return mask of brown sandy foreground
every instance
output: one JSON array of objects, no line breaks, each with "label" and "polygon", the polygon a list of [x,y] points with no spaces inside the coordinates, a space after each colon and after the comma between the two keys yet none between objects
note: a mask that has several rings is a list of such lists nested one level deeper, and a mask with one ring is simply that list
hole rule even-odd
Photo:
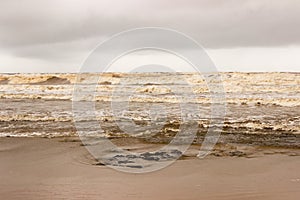
[{"label": "brown sandy foreground", "polygon": [[[293,200],[300,199],[300,158],[298,149],[292,149],[288,150],[268,148],[240,148],[246,150],[246,155],[236,154],[229,156],[221,154],[212,155],[200,160],[193,156],[193,150],[189,150],[184,157],[165,169],[145,174],[129,174],[117,171],[106,166],[98,166],[84,147],[77,139],[66,139],[58,138],[54,139],[38,138],[0,138],[0,199],[92,199],[131,199],[169,199],[176,200],[203,199],[207,200],[218,199],[248,199]],[[139,148],[144,148],[140,143]]]}]

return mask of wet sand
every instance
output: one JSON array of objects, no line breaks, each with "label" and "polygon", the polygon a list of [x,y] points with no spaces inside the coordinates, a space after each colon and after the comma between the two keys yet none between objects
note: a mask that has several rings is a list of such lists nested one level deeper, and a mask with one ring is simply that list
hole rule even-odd
[{"label": "wet sand", "polygon": [[[216,199],[252,199],[275,200],[279,199],[290,200],[300,199],[300,173],[299,168],[300,164],[299,149],[286,150],[270,148],[265,149],[245,148],[254,151],[250,156],[230,156],[215,154],[200,160],[193,156],[193,148],[184,157],[165,169],[156,172],[144,174],[128,174],[116,171],[108,167],[95,165],[95,161],[77,139],[45,138],[0,138],[0,193],[1,199],[107,199],[123,199],[170,199],[174,200],[205,199],[211,200]],[[140,144],[139,148],[149,148]]]}]

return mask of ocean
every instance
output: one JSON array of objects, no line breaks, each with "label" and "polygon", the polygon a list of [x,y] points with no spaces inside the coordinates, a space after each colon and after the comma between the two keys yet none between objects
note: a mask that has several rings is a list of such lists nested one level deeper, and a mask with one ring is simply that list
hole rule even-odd
[{"label": "ocean", "polygon": [[[75,124],[84,121],[94,121],[98,123],[100,128],[87,127],[83,130],[84,134],[112,138],[119,137],[136,137],[144,139],[150,142],[162,143],[169,142],[178,132],[182,124],[186,123],[185,118],[198,123],[198,129],[193,143],[201,143],[209,128],[215,126],[221,126],[220,143],[239,143],[287,147],[300,147],[300,73],[233,73],[226,73],[217,74],[175,73],[141,73],[125,74],[121,73],[83,74],[0,74],[0,137],[52,137],[75,136],[80,133]],[[213,111],[215,103],[222,107],[221,115],[216,115]],[[222,124],[213,125],[213,119],[219,117]],[[80,113],[73,113],[79,107]],[[89,105],[95,105],[92,109]]]}]

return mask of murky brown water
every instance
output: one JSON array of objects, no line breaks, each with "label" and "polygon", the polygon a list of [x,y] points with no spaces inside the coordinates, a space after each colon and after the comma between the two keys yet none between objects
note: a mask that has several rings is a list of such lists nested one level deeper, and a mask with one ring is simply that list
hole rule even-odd
[{"label": "murky brown water", "polygon": [[[215,74],[205,76],[209,78],[207,82],[198,74],[184,73],[173,74],[167,73],[146,73],[144,74],[84,74],[77,82],[82,90],[80,97],[81,102],[73,105],[81,108],[81,112],[77,115],[76,122],[87,121],[97,121],[100,126],[96,133],[101,136],[112,137],[141,137],[152,142],[168,142],[178,131],[185,117],[198,123],[198,131],[194,143],[201,143],[209,127],[216,126],[210,122],[214,117],[211,113],[211,94],[206,84],[216,85]],[[221,136],[219,142],[226,143],[230,142],[263,145],[299,147],[300,143],[300,73],[221,73],[224,94],[224,107],[226,102],[226,112],[222,113],[224,118]],[[73,90],[76,79],[76,74],[2,74],[0,85],[0,136],[17,136],[21,137],[34,136],[48,137],[63,136],[73,136],[77,134],[74,122],[74,114],[71,104],[75,102]],[[90,100],[89,91],[94,83],[99,83],[94,93],[95,105],[95,110],[91,110],[86,100]],[[84,131],[86,135],[95,133],[95,127],[86,127]],[[180,96],[184,97],[181,102],[177,102]],[[119,102],[129,101],[126,106]],[[195,95],[194,99],[189,99],[189,95]],[[190,106],[182,107],[182,102]],[[176,95],[172,89],[176,89]]]}]

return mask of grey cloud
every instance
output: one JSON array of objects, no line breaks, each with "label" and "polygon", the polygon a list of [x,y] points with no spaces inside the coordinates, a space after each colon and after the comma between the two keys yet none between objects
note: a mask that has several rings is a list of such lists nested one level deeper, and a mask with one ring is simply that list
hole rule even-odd
[{"label": "grey cloud", "polygon": [[193,0],[189,1],[177,0],[170,1],[162,0],[141,1],[137,0],[129,1],[104,0],[100,1],[70,0],[37,1],[29,0],[25,1],[7,0],[1,0],[0,5],[0,48],[16,56],[48,58],[59,57],[63,54],[72,54],[72,51],[86,51],[94,45],[113,34],[131,28],[147,26],[157,26],[171,28],[190,35],[207,48],[219,48],[248,47],[252,46],[263,47],[289,45],[300,45],[300,2],[296,0],[219,0]]}]

